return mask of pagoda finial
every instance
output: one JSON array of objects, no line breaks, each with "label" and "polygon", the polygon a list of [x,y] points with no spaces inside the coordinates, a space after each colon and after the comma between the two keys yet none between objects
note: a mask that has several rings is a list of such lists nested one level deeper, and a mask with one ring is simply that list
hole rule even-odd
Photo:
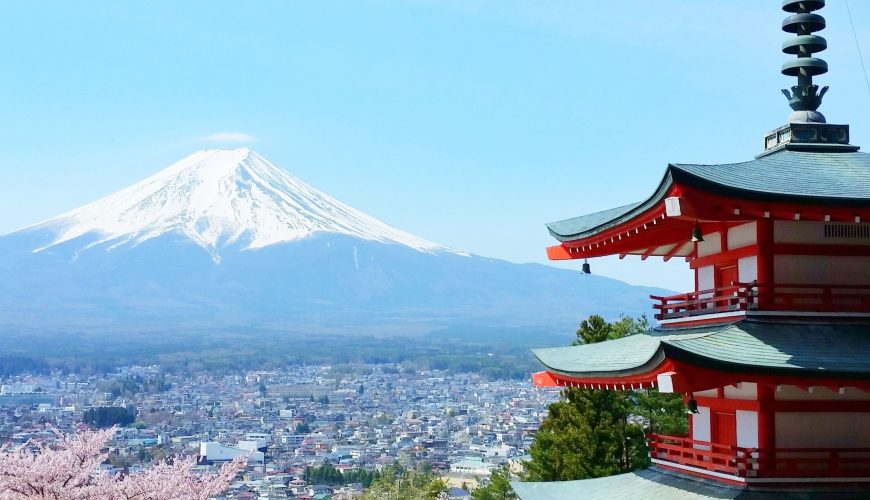
[{"label": "pagoda finial", "polygon": [[812,53],[821,52],[827,48],[827,41],[822,37],[811,34],[826,27],[825,18],[812,12],[825,7],[825,0],[783,0],[782,9],[792,14],[782,21],[782,31],[798,35],[783,42],[782,51],[787,54],[796,54],[797,58],[783,64],[781,72],[788,76],[796,76],[799,83],[790,90],[782,89],[794,112],[789,117],[789,122],[825,123],[825,117],[817,111],[828,88],[827,85],[820,90],[818,85],[813,84],[812,77],[828,72],[827,62],[819,58],[812,57]]}]

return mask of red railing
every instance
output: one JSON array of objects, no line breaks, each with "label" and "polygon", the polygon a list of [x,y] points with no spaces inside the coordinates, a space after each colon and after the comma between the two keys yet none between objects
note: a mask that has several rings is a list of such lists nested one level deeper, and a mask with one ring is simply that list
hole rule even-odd
[{"label": "red railing", "polygon": [[865,313],[870,312],[870,285],[860,285],[767,284],[733,282],[730,286],[721,287],[665,297],[659,296],[649,296],[659,303],[652,305],[656,311],[655,317],[658,321],[734,311],[761,310],[770,311],[835,312],[854,312]]},{"label": "red railing", "polygon": [[650,298],[660,302],[652,306],[656,310],[655,319],[662,320],[733,311],[746,311],[753,302],[753,290],[747,286],[735,283],[734,285],[664,297],[651,295]]},{"label": "red railing", "polygon": [[753,454],[753,461],[760,477],[781,477],[785,478],[808,477],[834,477],[843,478],[870,477],[870,448],[838,449],[792,448],[779,448],[772,450],[756,450]]},{"label": "red railing", "polygon": [[751,468],[751,457],[752,449],[719,444],[687,438],[654,434],[648,434],[647,437],[651,458],[689,466],[713,472],[722,473],[739,477],[745,477]]},{"label": "red railing", "polygon": [[831,448],[779,448],[771,450],[763,450],[725,445],[681,437],[650,434],[647,437],[651,458],[663,461],[741,478],[777,478],[785,480],[789,478],[870,478],[870,448],[835,449]]},{"label": "red railing", "polygon": [[772,285],[748,283],[734,283],[743,287],[753,287],[757,291],[754,295],[754,303],[757,309],[765,310],[804,311],[827,312],[870,312],[870,285],[825,285],[803,284],[780,284]]}]

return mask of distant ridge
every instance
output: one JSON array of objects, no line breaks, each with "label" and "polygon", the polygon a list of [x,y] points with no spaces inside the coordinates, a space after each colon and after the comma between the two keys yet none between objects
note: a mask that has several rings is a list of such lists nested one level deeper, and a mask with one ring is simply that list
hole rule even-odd
[{"label": "distant ridge", "polygon": [[648,294],[664,294],[664,290],[632,286],[612,279],[535,264],[517,264],[464,253],[403,232],[308,185],[249,149],[199,151],[132,186],[75,210],[0,237],[0,331],[41,332],[177,331],[181,332],[278,330],[310,333],[423,334],[440,331],[461,335],[527,335],[572,333],[580,319],[594,312],[613,319],[620,314],[638,315],[650,310]]}]

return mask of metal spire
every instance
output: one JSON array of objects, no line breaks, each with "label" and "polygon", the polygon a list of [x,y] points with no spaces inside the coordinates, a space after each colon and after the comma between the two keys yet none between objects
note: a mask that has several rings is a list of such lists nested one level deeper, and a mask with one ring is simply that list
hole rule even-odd
[{"label": "metal spire", "polygon": [[821,52],[827,48],[827,41],[822,37],[811,33],[823,30],[826,25],[825,20],[821,15],[811,13],[825,6],[825,0],[783,0],[782,9],[792,14],[782,21],[782,30],[797,35],[783,43],[782,49],[784,53],[797,55],[796,59],[785,62],[782,66],[781,72],[788,76],[796,76],[799,83],[790,90],[782,89],[794,112],[789,118],[789,122],[825,123],[825,118],[817,110],[828,87],[823,87],[820,91],[818,85],[813,84],[812,77],[826,73],[828,69],[827,63],[820,58],[812,57],[813,53]]},{"label": "metal spire", "polygon": [[784,150],[815,152],[856,152],[860,147],[849,144],[849,125],[827,124],[825,117],[817,110],[828,87],[821,88],[813,83],[813,77],[828,72],[827,62],[812,55],[827,49],[827,41],[823,38],[812,33],[825,29],[825,18],[812,12],[825,7],[825,0],[782,0],[782,9],[791,14],[782,21],[782,30],[797,35],[783,43],[782,52],[798,56],[784,63],[781,70],[784,75],[797,77],[797,85],[782,91],[786,96],[793,111],[787,124],[767,133],[764,139],[764,151],[758,157]]}]

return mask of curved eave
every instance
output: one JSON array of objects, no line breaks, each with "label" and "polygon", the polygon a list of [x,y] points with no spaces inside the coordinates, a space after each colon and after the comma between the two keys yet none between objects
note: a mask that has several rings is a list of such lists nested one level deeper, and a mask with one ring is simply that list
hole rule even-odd
[{"label": "curved eave", "polygon": [[[594,236],[619,226],[638,217],[655,208],[665,198],[673,183],[670,167],[666,172],[656,191],[644,201],[619,207],[605,211],[546,224],[549,232],[556,239],[562,242],[573,241]],[[613,212],[612,216],[599,221],[606,212]],[[591,218],[593,222],[587,222]]]},{"label": "curved eave", "polygon": [[864,386],[870,378],[870,323],[830,323],[785,321],[777,322],[746,319],[728,324],[675,330],[662,328],[643,334],[595,344],[568,347],[533,350],[534,355],[546,369],[555,385],[611,385],[635,383],[655,383],[658,374],[675,371],[685,378],[682,387],[692,387],[692,380],[717,380],[726,385],[738,380],[739,376],[775,377],[782,383],[798,383],[807,379],[843,380],[860,381]]},{"label": "curved eave", "polygon": [[712,165],[670,163],[654,194],[642,202],[547,224],[548,230],[553,237],[562,243],[589,239],[624,226],[635,226],[655,212],[663,211],[662,202],[676,186],[685,186],[735,200],[760,201],[795,205],[849,208],[870,208],[870,154],[853,152],[801,152],[784,150],[762,158],[740,163]]},{"label": "curved eave", "polygon": [[598,381],[607,379],[613,381],[617,381],[620,379],[630,378],[649,374],[654,371],[660,366],[665,359],[665,353],[660,345],[649,359],[636,365],[621,369],[572,371],[548,365],[538,354],[536,349],[532,351],[535,356],[544,368],[552,374],[570,379],[585,380],[593,380]]}]

